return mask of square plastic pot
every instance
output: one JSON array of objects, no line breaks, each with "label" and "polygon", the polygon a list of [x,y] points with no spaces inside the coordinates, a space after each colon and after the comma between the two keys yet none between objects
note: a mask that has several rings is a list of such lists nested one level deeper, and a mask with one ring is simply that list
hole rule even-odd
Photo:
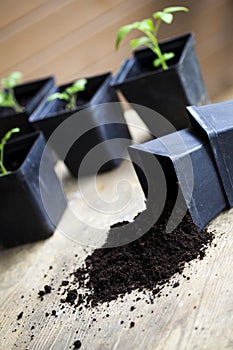
[{"label": "square plastic pot", "polygon": [[208,137],[214,158],[216,162],[230,207],[233,207],[233,100],[199,107],[193,106],[187,107],[193,126],[203,133]]},{"label": "square plastic pot", "polygon": [[14,90],[17,101],[25,108],[24,112],[20,113],[16,113],[12,108],[6,107],[0,107],[0,139],[9,130],[16,127],[19,127],[22,135],[33,131],[31,124],[28,121],[28,119],[31,114],[39,104],[43,98],[54,85],[54,77],[50,76],[42,79],[30,82],[16,86]]},{"label": "square plastic pot", "polygon": [[[87,84],[85,90],[78,93],[77,103],[78,107],[75,110],[69,111],[65,109],[65,104],[62,100],[47,101],[48,96],[44,98],[42,103],[29,119],[35,129],[42,130],[47,140],[48,140],[58,126],[65,121],[77,113],[74,125],[73,123],[68,129],[64,128],[64,137],[71,132],[74,138],[77,134],[76,140],[70,149],[64,161],[73,176],[77,177],[79,169],[83,159],[89,151],[102,142],[102,153],[103,159],[111,159],[101,167],[101,171],[110,170],[119,164],[121,160],[119,155],[123,154],[130,143],[131,138],[120,103],[116,93],[110,85],[112,77],[110,72],[105,74],[87,78]],[[113,139],[123,139],[128,140],[127,144],[119,142],[117,149],[104,142]],[[50,144],[59,157],[63,158],[62,139],[60,144]],[[51,93],[64,91],[64,89],[72,83],[54,88]],[[96,171],[94,164],[89,171],[91,173]],[[104,108],[94,108],[105,103]],[[83,134],[79,135],[81,130],[83,130]]]},{"label": "square plastic pot", "polygon": [[[49,237],[54,231],[61,218],[67,204],[64,194],[59,181],[54,171],[49,154],[43,155],[43,173],[39,173],[41,163],[42,155],[44,151],[45,141],[42,133],[34,132],[11,141],[6,145],[5,162],[7,169],[12,171],[6,175],[0,177],[1,206],[0,211],[1,232],[0,233],[0,243],[6,247],[10,247],[43,239]],[[50,215],[45,209],[42,198],[42,193],[47,202],[49,200]]]},{"label": "square plastic pot", "polygon": [[[155,69],[152,61],[156,58],[154,53],[148,48],[135,51],[133,57],[125,61],[117,74],[112,81],[111,85],[115,88],[120,90],[127,100],[131,103],[148,107],[158,112],[175,126],[176,130],[182,129],[188,127],[190,123],[185,106],[194,104],[199,105],[208,103],[208,96],[204,84],[197,57],[194,48],[194,38],[193,34],[190,33],[161,42],[160,45],[162,52],[173,52],[176,56],[168,62],[169,66],[167,70],[159,69]],[[148,122],[139,111],[139,114],[146,124]],[[147,128],[152,129],[149,123]],[[138,109],[133,104],[133,108]]]},{"label": "square plastic pot", "polygon": [[[146,196],[149,197],[150,193],[156,185],[160,186],[158,174],[158,170],[153,165],[155,157],[159,163],[166,180],[166,187],[163,191],[167,192],[167,197],[172,197],[175,192],[176,199],[176,207],[175,211],[178,216],[180,212],[184,214],[188,209],[195,224],[202,229],[217,215],[228,206],[226,197],[218,171],[216,167],[208,141],[188,129],[187,129],[162,137],[140,145],[136,145],[129,147],[129,152],[142,187]],[[155,192],[152,199],[155,203],[155,205],[159,205],[157,195]]]}]

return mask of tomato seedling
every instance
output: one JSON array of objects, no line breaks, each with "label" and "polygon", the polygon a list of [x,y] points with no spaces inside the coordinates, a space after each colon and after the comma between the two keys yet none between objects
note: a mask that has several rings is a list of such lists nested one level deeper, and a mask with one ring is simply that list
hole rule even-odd
[{"label": "tomato seedling", "polygon": [[84,91],[86,87],[87,81],[86,79],[78,79],[80,80],[76,80],[73,84],[69,86],[62,92],[57,92],[53,94],[48,97],[48,101],[51,101],[55,99],[58,99],[67,101],[66,105],[66,109],[68,110],[72,110],[76,108],[77,106],[77,98],[78,92],[83,91]]},{"label": "tomato seedling", "polygon": [[15,86],[20,82],[22,78],[22,74],[19,72],[11,72],[8,77],[1,80],[1,85],[3,89],[0,92],[0,107],[8,107],[12,108],[16,111],[14,112],[20,113],[24,111],[24,107],[21,106],[18,102],[15,96],[14,89]]},{"label": "tomato seedling", "polygon": [[154,52],[157,57],[153,62],[154,67],[159,67],[161,66],[164,70],[168,69],[167,61],[173,58],[176,55],[172,52],[162,53],[158,42],[158,33],[161,23],[171,24],[174,18],[173,13],[180,11],[188,12],[188,8],[181,6],[176,6],[174,7],[169,7],[165,8],[161,11],[156,12],[152,14],[153,19],[146,19],[123,26],[119,30],[117,34],[116,43],[116,49],[118,49],[120,43],[125,36],[130,32],[135,29],[141,31],[144,35],[137,39],[131,39],[130,44],[131,50],[135,50],[137,48],[141,46],[146,46]]}]

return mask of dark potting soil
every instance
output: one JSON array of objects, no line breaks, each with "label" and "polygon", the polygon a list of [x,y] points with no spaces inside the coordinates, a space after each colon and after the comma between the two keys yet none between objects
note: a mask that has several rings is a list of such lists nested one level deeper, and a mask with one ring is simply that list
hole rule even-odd
[{"label": "dark potting soil", "polygon": [[[57,102],[53,104],[50,111],[49,110],[49,114],[53,113],[57,113],[66,112],[70,110],[66,110],[66,105],[67,101],[57,99],[56,101]],[[76,100],[77,109],[79,110],[79,107],[86,105],[89,101],[89,99],[81,98],[83,97],[78,96]],[[73,112],[74,113],[76,110],[73,111]]]},{"label": "dark potting soil", "polygon": [[[143,300],[148,303],[154,303],[155,298],[168,295],[162,292],[164,286],[169,285],[174,288],[178,288],[181,279],[189,281],[190,277],[183,273],[184,267],[194,259],[203,259],[207,249],[214,238],[214,234],[205,230],[199,232],[188,212],[180,224],[172,233],[166,233],[166,220],[162,218],[143,236],[135,241],[126,245],[114,248],[95,249],[92,254],[87,257],[82,267],[72,271],[66,266],[63,277],[58,287],[46,284],[41,289],[38,294],[41,301],[48,297],[47,294],[55,293],[60,300],[57,306],[59,310],[52,309],[49,313],[46,307],[45,318],[54,317],[54,321],[64,313],[68,312],[77,313],[79,318],[86,314],[85,308],[95,308],[104,303],[108,310],[103,319],[111,316],[110,302],[116,300],[124,304],[124,296],[135,290],[136,294],[128,311],[132,313],[132,317],[120,321],[121,326],[130,330],[138,325],[135,319],[135,312],[138,313],[137,318],[143,317],[136,303]],[[79,349],[82,345],[79,339],[71,344],[70,348]],[[23,311],[17,317],[17,322],[22,322]],[[89,328],[97,322],[97,318],[93,317],[90,324]],[[32,342],[34,335],[34,328],[38,326],[34,322],[31,337]],[[128,223],[124,222],[114,225],[119,227]],[[92,314],[96,316],[93,309]],[[16,332],[17,328],[11,331]],[[35,309],[31,311],[33,315]],[[175,279],[172,277],[177,274]],[[45,273],[44,277],[49,276]],[[51,270],[52,266],[47,268]]]},{"label": "dark potting soil", "polygon": [[[163,287],[167,284],[173,275],[177,273],[181,274],[184,268],[185,264],[196,258],[201,259],[205,256],[205,250],[214,238],[214,234],[205,230],[200,233],[188,213],[187,213],[180,225],[171,233],[166,233],[166,226],[165,221],[161,220],[154,225],[143,237],[129,244],[122,246],[113,248],[97,249],[85,259],[85,265],[73,272],[74,279],[64,290],[66,297],[63,301],[75,306],[83,304],[95,306],[98,304],[115,300],[120,296],[130,293],[135,290],[141,291],[145,289],[151,292],[153,296],[159,293]],[[84,296],[80,294],[80,288],[84,288],[90,291]],[[179,282],[171,282],[174,289],[179,286]]]}]

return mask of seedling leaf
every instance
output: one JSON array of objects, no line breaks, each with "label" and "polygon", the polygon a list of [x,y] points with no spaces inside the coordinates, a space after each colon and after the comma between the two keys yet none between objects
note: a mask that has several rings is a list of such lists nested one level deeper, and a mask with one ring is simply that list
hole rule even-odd
[{"label": "seedling leaf", "polygon": [[175,55],[175,54],[171,52],[169,53],[165,53],[162,55],[162,59],[160,58],[156,58],[153,62],[153,64],[155,67],[159,67],[161,65],[164,60],[165,62],[173,58]]},{"label": "seedling leaf", "polygon": [[57,92],[49,96],[47,100],[50,102],[51,101],[56,99],[67,100],[69,99],[69,95],[63,92],[64,93],[61,93]]},{"label": "seedling leaf", "polygon": [[166,13],[162,11],[159,11],[155,13],[154,12],[153,16],[155,19],[159,19],[164,22],[168,24],[171,24],[173,20],[173,15],[170,13]]},{"label": "seedling leaf", "polygon": [[186,12],[190,11],[189,10],[187,7],[179,6],[176,6],[172,7],[168,7],[163,9],[163,12],[168,13],[172,13],[181,11]]},{"label": "seedling leaf", "polygon": [[130,46],[132,51],[133,50],[139,47],[140,46],[145,45],[149,46],[150,43],[151,45],[151,41],[148,37],[144,36],[138,39],[132,39],[130,42]]},{"label": "seedling leaf", "polygon": [[161,23],[171,24],[174,17],[173,13],[180,11],[188,12],[188,8],[181,6],[174,6],[165,8],[161,11],[153,12],[152,17],[156,20],[154,23],[152,19],[147,19],[124,26],[120,28],[117,34],[116,43],[116,49],[118,49],[119,45],[122,40],[131,30],[136,29],[144,33],[144,36],[138,39],[134,39],[130,41],[131,51],[142,45],[149,47],[157,57],[153,62],[154,66],[157,67],[162,66],[163,69],[168,69],[166,61],[174,57],[174,53],[163,54],[160,49],[158,40],[157,36]]},{"label": "seedling leaf", "polygon": [[55,99],[65,100],[67,101],[66,108],[68,110],[72,110],[76,108],[76,105],[77,93],[86,89],[87,79],[78,79],[80,80],[76,80],[73,84],[69,86],[62,92],[57,92],[49,96],[47,100],[50,102],[51,101]]},{"label": "seedling leaf", "polygon": [[5,107],[9,107],[13,108],[16,112],[20,113],[24,111],[24,107],[20,106],[16,99],[14,91],[14,87],[19,83],[23,75],[19,72],[12,72],[7,78],[3,78],[1,81],[1,86],[2,84],[3,89],[0,93],[1,97],[0,98],[0,106]]}]

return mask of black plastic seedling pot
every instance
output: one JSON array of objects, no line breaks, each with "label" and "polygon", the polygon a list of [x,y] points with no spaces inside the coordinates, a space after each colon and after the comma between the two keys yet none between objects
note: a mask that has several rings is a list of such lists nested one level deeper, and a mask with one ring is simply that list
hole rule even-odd
[{"label": "black plastic seedling pot", "polygon": [[16,113],[12,108],[6,107],[0,107],[0,139],[4,136],[6,132],[12,129],[12,128],[19,127],[22,135],[33,131],[31,124],[28,121],[28,119],[31,114],[39,104],[43,98],[54,85],[54,77],[51,76],[49,77],[34,81],[19,85],[14,88],[15,95],[17,100],[20,105],[24,107],[24,112],[20,113]]},{"label": "black plastic seedling pot", "polygon": [[208,103],[208,99],[197,57],[194,48],[194,36],[190,33],[161,42],[160,45],[162,52],[173,52],[176,56],[168,62],[169,66],[168,70],[155,69],[152,63],[155,58],[155,54],[151,50],[147,48],[135,51],[133,57],[125,61],[117,74],[114,78],[111,85],[120,90],[127,100],[132,103],[148,107],[159,113],[172,123],[177,130],[188,127],[190,123],[185,106],[194,104],[199,105]]},{"label": "black plastic seedling pot", "polygon": [[[227,201],[221,181],[212,154],[208,141],[189,129],[185,129],[140,145],[136,145],[129,147],[129,152],[146,197],[148,197],[149,193],[159,180],[158,174],[153,167],[153,163],[155,158],[159,163],[166,180],[166,188],[168,197],[175,193],[176,197],[176,215],[181,215],[180,220],[188,209],[195,224],[202,229],[219,213],[227,207]],[[158,199],[154,193],[154,199],[155,205],[159,205],[160,203],[155,204]],[[173,220],[177,220],[176,216]]]},{"label": "black plastic seedling pot", "polygon": [[188,107],[189,114],[194,127],[205,133],[209,140],[212,150],[222,181],[230,207],[233,207],[233,100],[199,107],[192,106]]},{"label": "black plastic seedling pot", "polygon": [[[43,239],[49,237],[54,231],[66,207],[67,203],[59,181],[54,171],[49,153],[43,156],[43,173],[39,173],[40,165],[45,145],[45,141],[42,133],[34,132],[11,141],[6,145],[5,158],[5,165],[11,172],[6,175],[0,177],[1,206],[0,211],[0,220],[1,224],[0,239],[0,243],[6,247],[10,247]],[[47,201],[51,201],[48,205],[50,209],[50,214],[48,215],[45,209],[42,199],[42,192]]]},{"label": "black plastic seedling pot", "polygon": [[[131,137],[125,121],[123,111],[119,103],[112,102],[119,102],[116,92],[110,85],[112,75],[110,72],[105,74],[87,78],[87,82],[85,90],[78,93],[77,102],[77,109],[70,111],[65,109],[65,103],[57,99],[49,103],[46,97],[36,111],[30,116],[30,121],[35,129],[42,130],[47,140],[48,140],[58,126],[76,113],[76,117],[75,125],[70,127],[68,133],[77,133],[77,137],[75,142],[70,149],[64,161],[71,172],[77,178],[80,165],[85,155],[97,145],[102,143],[102,153],[103,159],[110,159],[101,167],[101,171],[112,169],[120,163],[119,153],[124,153],[126,147],[118,143],[118,150],[114,147],[109,146],[108,142],[103,142],[114,139],[127,139],[129,144]],[[63,158],[63,152],[61,151],[62,143],[61,139],[60,145],[52,144],[52,146],[59,157]],[[53,88],[51,93],[64,91],[64,89],[72,83]],[[106,108],[102,108],[101,112],[95,107],[106,103]],[[86,130],[80,137],[80,130]],[[92,169],[91,172],[98,169]],[[76,112],[85,111],[81,113]]]}]

